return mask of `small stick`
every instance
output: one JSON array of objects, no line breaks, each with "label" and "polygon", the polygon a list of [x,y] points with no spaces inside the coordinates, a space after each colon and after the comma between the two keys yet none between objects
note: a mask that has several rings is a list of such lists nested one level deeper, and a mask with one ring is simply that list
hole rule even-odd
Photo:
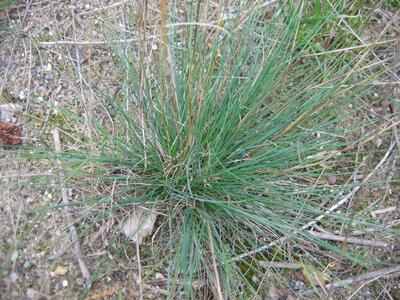
[{"label": "small stick", "polygon": [[210,225],[211,224],[207,223],[208,233],[209,238],[210,248],[212,263],[213,270],[215,274],[215,281],[218,298],[218,300],[223,300],[224,298],[222,292],[219,276],[217,265],[215,257],[213,241],[211,231]]},{"label": "small stick", "polygon": [[141,262],[140,255],[139,236],[138,231],[137,229],[136,236],[136,252],[138,267],[138,277],[137,282],[139,286],[139,299],[142,300],[143,300],[143,292],[142,275]]},{"label": "small stick", "polygon": [[384,242],[380,241],[376,241],[372,240],[362,239],[351,237],[337,235],[328,233],[324,233],[313,231],[307,231],[311,234],[321,239],[326,240],[342,242],[347,242],[347,243],[363,245],[377,247],[388,247],[388,244]]},{"label": "small stick", "polygon": [[390,207],[389,207],[377,210],[371,212],[371,215],[376,218],[377,215],[388,213],[395,211],[397,208],[396,206],[392,206]]},{"label": "small stick", "polygon": [[[81,249],[78,239],[77,231],[73,223],[73,219],[69,207],[68,208],[69,201],[67,193],[67,189],[64,188],[62,192],[62,204],[67,205],[62,209],[64,210],[70,233],[71,240],[73,244],[75,254],[77,258],[80,269],[83,277],[87,285],[90,286],[90,274],[84,260],[84,256]],[[56,152],[60,153],[62,151],[58,129],[53,129],[52,134],[53,132],[54,147]]]},{"label": "small stick", "polygon": [[258,263],[261,267],[265,268],[269,268],[288,269],[300,269],[301,267],[301,265],[293,263],[281,262],[260,261],[258,261],[258,262]]},{"label": "small stick", "polygon": [[0,175],[0,180],[4,179],[15,178],[26,178],[35,177],[50,176],[54,174],[48,173],[22,173],[20,174],[8,174]]},{"label": "small stick", "polygon": [[375,46],[383,44],[391,43],[397,41],[397,39],[389,39],[391,40],[387,40],[373,43],[371,43],[350,47],[344,48],[328,51],[316,53],[309,54],[302,56],[305,57],[311,57],[324,55],[328,54],[337,53],[359,49],[368,47]]},{"label": "small stick", "polygon": [[[376,271],[365,273],[354,277],[350,277],[346,279],[331,283],[326,285],[326,289],[329,290],[340,288],[359,282],[364,281],[371,280],[370,282],[374,281],[380,278],[395,278],[400,276],[400,266],[394,266],[396,267],[387,268]],[[316,293],[318,290],[314,289],[310,289],[299,293],[302,296],[309,296]]]},{"label": "small stick", "polygon": [[38,44],[42,46],[46,46],[63,45],[107,45],[111,43],[116,43],[120,44],[138,42],[138,39],[134,38],[134,39],[117,40],[107,41],[71,41],[63,40],[44,42],[39,42]]}]

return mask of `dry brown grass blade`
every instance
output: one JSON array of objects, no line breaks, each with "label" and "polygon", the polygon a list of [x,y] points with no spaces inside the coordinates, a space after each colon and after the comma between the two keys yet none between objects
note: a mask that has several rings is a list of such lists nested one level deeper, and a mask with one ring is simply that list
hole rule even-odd
[{"label": "dry brown grass blade", "polygon": [[[376,271],[365,273],[354,277],[350,277],[346,279],[337,281],[326,285],[326,289],[329,291],[334,289],[341,288],[351,285],[358,282],[368,281],[370,283],[377,280],[381,278],[396,278],[400,276],[400,266],[394,266],[396,267],[387,268]],[[314,295],[318,290],[314,289],[310,289],[303,292],[299,292],[302,297]]]},{"label": "dry brown grass blade", "polygon": [[[78,236],[70,210],[68,206],[69,202],[67,193],[67,189],[64,188],[62,192],[62,204],[66,205],[63,210],[64,210],[66,220],[69,228],[71,240],[73,244],[75,254],[77,258],[80,269],[83,277],[86,281],[86,285],[90,286],[90,273],[86,265],[85,260],[78,238]],[[57,129],[53,129],[53,138],[55,151],[59,153],[62,151],[59,133]]]},{"label": "dry brown grass blade", "polygon": [[388,247],[388,243],[381,241],[362,239],[345,236],[336,235],[327,233],[323,233],[314,231],[309,231],[309,233],[321,239],[340,242],[344,242],[354,244],[377,247]]},{"label": "dry brown grass blade", "polygon": [[215,281],[216,291],[218,298],[218,300],[223,300],[224,298],[222,292],[219,276],[217,264],[215,257],[213,240],[211,230],[210,225],[211,224],[207,223],[208,235],[209,236],[210,248],[212,263],[213,270],[215,275]]}]

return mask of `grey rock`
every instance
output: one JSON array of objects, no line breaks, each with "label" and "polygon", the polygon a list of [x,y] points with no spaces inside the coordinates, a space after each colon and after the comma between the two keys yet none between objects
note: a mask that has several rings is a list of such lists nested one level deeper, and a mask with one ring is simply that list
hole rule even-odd
[{"label": "grey rock", "polygon": [[28,287],[27,292],[26,294],[28,299],[34,299],[36,298],[38,293],[34,289],[30,288],[29,289]]},{"label": "grey rock", "polygon": [[11,282],[16,282],[18,278],[18,277],[17,273],[14,272],[10,274],[10,278]]}]

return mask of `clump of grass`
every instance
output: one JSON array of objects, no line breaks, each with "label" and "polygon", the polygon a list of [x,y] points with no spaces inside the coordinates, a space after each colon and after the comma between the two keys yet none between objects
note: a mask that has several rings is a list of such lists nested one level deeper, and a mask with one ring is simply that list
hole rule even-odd
[{"label": "clump of grass", "polygon": [[16,1],[14,0],[5,0],[4,2],[3,0],[1,4],[0,2],[0,10],[3,10],[7,8],[7,7],[11,5]]},{"label": "clump of grass", "polygon": [[[304,18],[312,9],[303,1],[288,2],[272,8],[234,0],[230,5],[213,7],[210,2],[191,2],[182,13],[179,3],[170,3],[168,10],[165,1],[161,1],[160,39],[152,44],[146,37],[147,20],[142,13],[136,15],[135,23],[139,41],[134,47],[114,48],[123,77],[121,97],[109,97],[102,106],[108,108],[107,118],[94,114],[89,121],[92,126],[91,137],[85,138],[77,150],[64,152],[60,157],[70,182],[77,187],[96,182],[96,189],[101,195],[90,201],[80,201],[72,204],[93,208],[88,222],[96,222],[112,214],[122,221],[125,212],[138,204],[159,213],[153,240],[157,248],[146,261],[161,261],[157,267],[167,269],[170,296],[175,299],[183,289],[184,297],[195,298],[213,292],[215,297],[245,298],[259,288],[252,280],[253,275],[264,274],[258,261],[273,260],[314,264],[318,268],[323,264],[320,258],[313,258],[305,244],[338,253],[354,262],[362,263],[360,257],[314,236],[301,227],[324,212],[349,186],[333,189],[326,184],[327,164],[337,165],[346,154],[340,152],[357,143],[350,120],[357,112],[347,108],[360,97],[367,83],[380,73],[379,64],[368,65],[365,48],[350,56],[312,55],[315,51],[315,39],[321,40],[321,32],[326,32],[326,26],[340,19],[334,4],[320,17],[307,22],[307,30],[303,30]],[[346,214],[332,213],[324,219],[324,226],[333,229],[349,220]],[[251,257],[233,258],[277,240],[281,241],[274,246]],[[357,214],[351,218],[354,227],[366,227],[370,222]],[[347,45],[335,44],[334,40],[320,51],[334,50]]]}]

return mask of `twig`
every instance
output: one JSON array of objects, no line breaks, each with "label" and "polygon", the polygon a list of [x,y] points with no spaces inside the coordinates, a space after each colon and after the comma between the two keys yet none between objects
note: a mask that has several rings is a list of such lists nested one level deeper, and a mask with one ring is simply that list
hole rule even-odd
[{"label": "twig", "polygon": [[219,276],[217,265],[215,257],[213,241],[210,225],[211,224],[207,223],[208,233],[210,245],[210,248],[212,263],[213,270],[215,274],[215,282],[218,298],[218,300],[223,300],[224,298],[222,292]]},{"label": "twig", "polygon": [[323,52],[315,53],[304,55],[304,57],[311,57],[324,55],[329,54],[337,53],[354,50],[356,49],[360,49],[368,47],[380,45],[390,43],[397,41],[397,39],[389,39],[391,40],[387,40],[373,43],[371,43],[350,47],[333,50]]},{"label": "twig", "polygon": [[337,235],[328,233],[324,233],[313,231],[307,231],[311,234],[321,239],[326,240],[342,242],[347,242],[347,243],[363,245],[369,246],[380,247],[388,247],[388,244],[384,242],[380,241],[376,241],[372,240],[362,239],[351,237]]},{"label": "twig", "polygon": [[46,42],[39,42],[38,44],[42,46],[66,45],[98,45],[115,44],[113,43],[122,44],[129,43],[138,42],[138,38],[134,38],[132,39],[119,40],[105,41],[72,41],[62,40]]},{"label": "twig", "polygon": [[268,268],[287,269],[300,269],[301,267],[301,265],[293,263],[281,262],[260,261],[259,262],[258,260],[258,264],[262,267],[264,268]]},{"label": "twig", "polygon": [[[74,251],[77,258],[78,262],[82,275],[85,280],[87,286],[90,287],[91,284],[90,279],[90,274],[84,260],[84,256],[81,249],[78,239],[77,231],[73,223],[73,219],[69,207],[68,208],[69,201],[67,193],[67,189],[64,188],[62,192],[62,204],[66,206],[63,208],[68,225],[72,242],[74,247]],[[61,145],[60,140],[59,133],[57,129],[53,129],[52,134],[53,134],[54,146],[56,152],[61,153]]]},{"label": "twig", "polygon": [[23,173],[21,174],[8,174],[0,175],[0,180],[4,179],[15,178],[25,178],[36,177],[51,176],[54,174],[48,173]]},{"label": "twig", "polygon": [[[395,278],[400,276],[400,266],[394,266],[396,267],[387,268],[376,271],[365,273],[354,277],[350,277],[346,279],[331,283],[326,285],[326,289],[329,291],[338,288],[342,288],[349,285],[359,282],[364,281],[371,280],[370,282],[374,281],[380,278]],[[299,293],[302,296],[309,296],[315,294],[318,290],[314,289],[310,289]]]},{"label": "twig", "polygon": [[[327,209],[325,213],[317,217],[313,220],[304,225],[297,231],[304,230],[312,226],[321,220],[325,217],[345,204],[360,190],[362,186],[366,184],[371,178],[386,161],[391,155],[393,150],[396,146],[396,142],[392,142],[384,156],[380,161],[368,175],[363,179],[361,183],[353,188],[351,192],[346,195],[337,203],[328,209]],[[234,257],[229,261],[233,262],[241,260],[248,257],[264,251],[276,245],[281,242],[285,241],[289,236],[285,236],[269,243],[268,244],[243,254]]]},{"label": "twig", "polygon": [[143,300],[143,293],[142,276],[142,272],[140,255],[139,236],[138,230],[137,229],[136,236],[136,252],[138,267],[138,274],[137,283],[139,286],[139,299],[142,300]]},{"label": "twig", "polygon": [[371,214],[375,219],[377,216],[378,215],[388,213],[395,211],[396,211],[397,207],[396,206],[392,206],[390,207],[389,207],[377,210],[371,212]]}]

